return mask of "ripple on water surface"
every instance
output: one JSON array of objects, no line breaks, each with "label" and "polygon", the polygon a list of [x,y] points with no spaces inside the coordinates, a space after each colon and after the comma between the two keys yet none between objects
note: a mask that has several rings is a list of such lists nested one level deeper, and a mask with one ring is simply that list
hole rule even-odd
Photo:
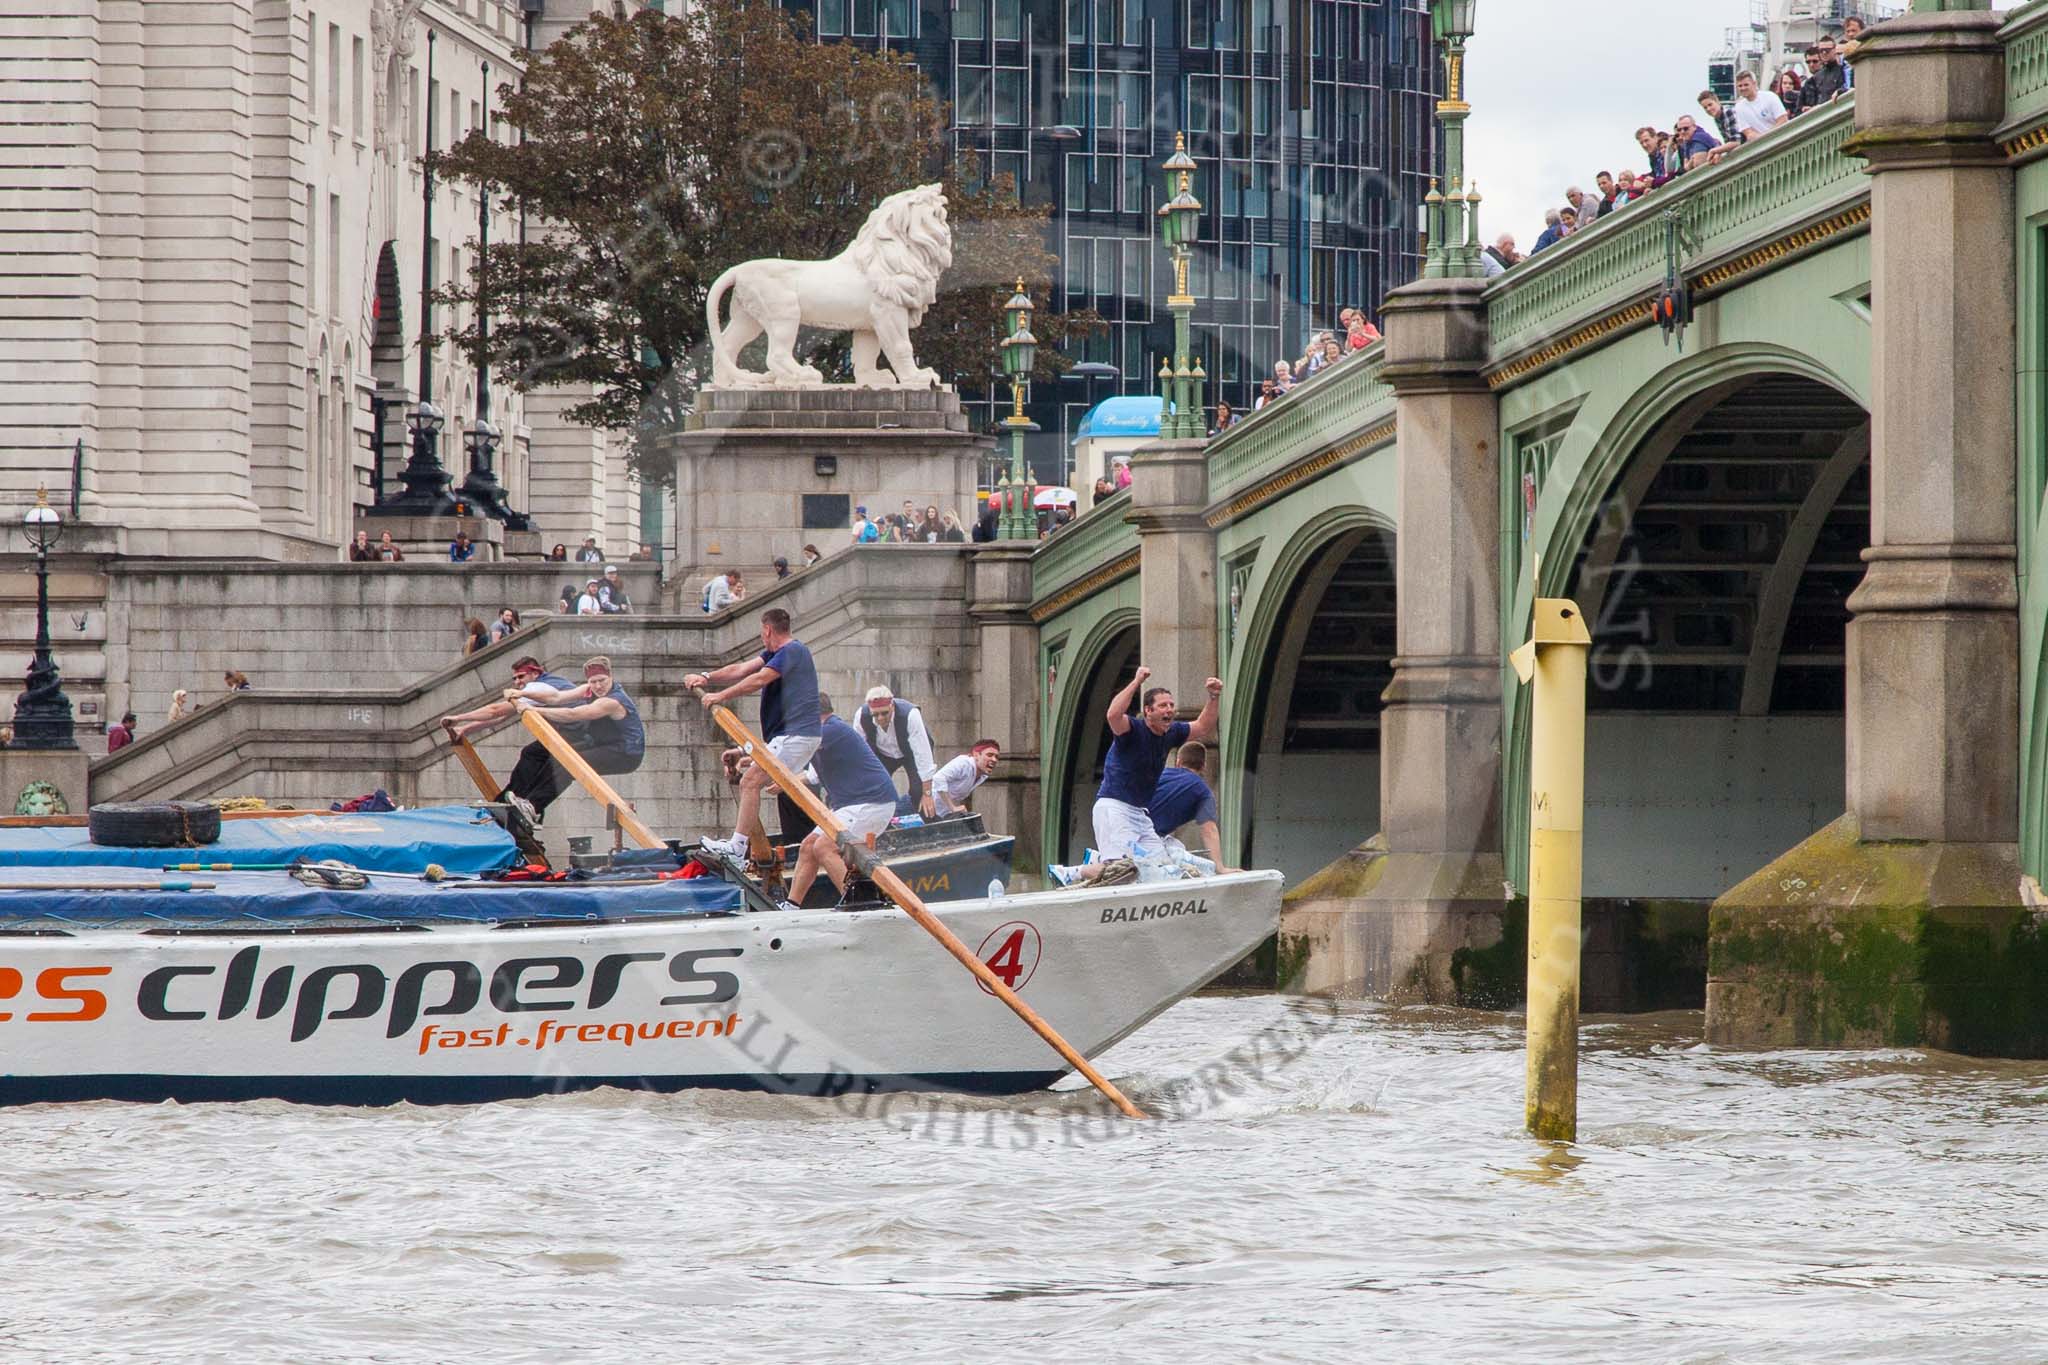
[{"label": "ripple on water surface", "polygon": [[0,1276],[9,1287],[0,1350],[4,1359],[603,1359],[716,1351],[722,1359],[1039,1360],[1085,1351],[1112,1360],[1487,1359],[1553,1353],[1581,1361],[2010,1361],[2048,1356],[2048,1064],[1979,1061],[1917,1052],[1730,1052],[1700,1047],[1698,1014],[1589,1020],[1583,1039],[1580,1144],[1558,1149],[1521,1133],[1521,1022],[1498,1016],[1234,996],[1185,1001],[1107,1057],[1104,1068],[1165,1121],[1126,1123],[1079,1088],[1009,1099],[597,1094],[465,1108],[317,1109],[282,1104],[36,1107],[1,1111]]}]

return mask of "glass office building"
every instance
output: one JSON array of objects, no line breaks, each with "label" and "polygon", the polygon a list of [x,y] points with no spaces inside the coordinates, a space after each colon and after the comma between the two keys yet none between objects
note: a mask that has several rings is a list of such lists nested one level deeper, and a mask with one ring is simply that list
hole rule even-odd
[{"label": "glass office building", "polygon": [[[1110,325],[1074,357],[1116,365],[1120,393],[1156,392],[1156,371],[1171,345],[1167,268],[1154,215],[1175,130],[1185,130],[1200,169],[1201,237],[1191,277],[1198,345],[1216,397],[1245,409],[1276,359],[1298,360],[1311,330],[1335,327],[1339,308],[1356,304],[1377,319],[1380,298],[1421,270],[1420,213],[1433,157],[1433,107],[1442,79],[1430,45],[1426,0],[791,0],[812,14],[819,38],[911,52],[951,110],[953,151],[985,173],[1013,175],[1026,201],[1053,204],[1053,245],[1064,262],[1055,307],[1095,309]],[[1058,395],[1034,393],[1030,411],[1062,448],[1086,404],[1111,390],[1067,381]],[[1032,459],[1043,478],[1050,472],[1047,449]]]}]

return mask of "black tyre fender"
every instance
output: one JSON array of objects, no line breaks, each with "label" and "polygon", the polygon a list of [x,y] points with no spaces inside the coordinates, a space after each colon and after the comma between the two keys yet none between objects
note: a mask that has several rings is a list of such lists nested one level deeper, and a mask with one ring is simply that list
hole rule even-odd
[{"label": "black tyre fender", "polygon": [[109,803],[93,806],[87,815],[91,843],[116,847],[191,847],[216,843],[221,833],[221,814],[218,808],[207,803],[180,802]]}]

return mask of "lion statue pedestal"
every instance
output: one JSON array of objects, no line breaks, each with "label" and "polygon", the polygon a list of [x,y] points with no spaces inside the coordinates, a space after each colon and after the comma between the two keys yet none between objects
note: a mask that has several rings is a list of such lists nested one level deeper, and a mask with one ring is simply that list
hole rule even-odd
[{"label": "lion statue pedestal", "polygon": [[[878,519],[909,501],[920,511],[934,505],[970,530],[978,510],[975,495],[995,440],[971,432],[956,393],[916,361],[909,336],[936,298],[938,280],[953,260],[945,200],[938,186],[926,185],[892,195],[877,206],[850,247],[826,262],[763,260],[744,263],[720,275],[706,299],[713,373],[684,432],[665,442],[676,466],[676,515],[671,545],[673,610],[695,610],[706,577],[736,567],[754,584],[772,581],[772,560],[779,555],[797,566],[806,543],[831,556],[849,547],[851,514],[862,505]],[[854,383],[833,384],[792,354],[799,327],[850,331]],[[766,371],[743,369],[740,352],[765,335]]]}]

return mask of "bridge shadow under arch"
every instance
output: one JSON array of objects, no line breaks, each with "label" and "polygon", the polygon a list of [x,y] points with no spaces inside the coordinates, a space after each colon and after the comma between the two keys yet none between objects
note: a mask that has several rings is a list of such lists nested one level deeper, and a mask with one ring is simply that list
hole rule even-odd
[{"label": "bridge shadow under arch", "polygon": [[1870,522],[1869,422],[1857,400],[1813,376],[1775,371],[1727,377],[1676,402],[1627,455],[1579,541],[1568,590],[1594,627],[1588,681],[1585,888],[1586,899],[1707,902],[1840,814],[1844,806],[1845,601],[1861,578]]},{"label": "bridge shadow under arch", "polygon": [[1394,531],[1375,512],[1361,506],[1336,508],[1302,527],[1277,556],[1235,656],[1238,676],[1226,692],[1249,703],[1229,708],[1224,729],[1224,763],[1235,770],[1222,785],[1225,846],[1247,866],[1280,868],[1292,883],[1303,880],[1376,833],[1380,824],[1381,698],[1392,677],[1396,614]]}]

